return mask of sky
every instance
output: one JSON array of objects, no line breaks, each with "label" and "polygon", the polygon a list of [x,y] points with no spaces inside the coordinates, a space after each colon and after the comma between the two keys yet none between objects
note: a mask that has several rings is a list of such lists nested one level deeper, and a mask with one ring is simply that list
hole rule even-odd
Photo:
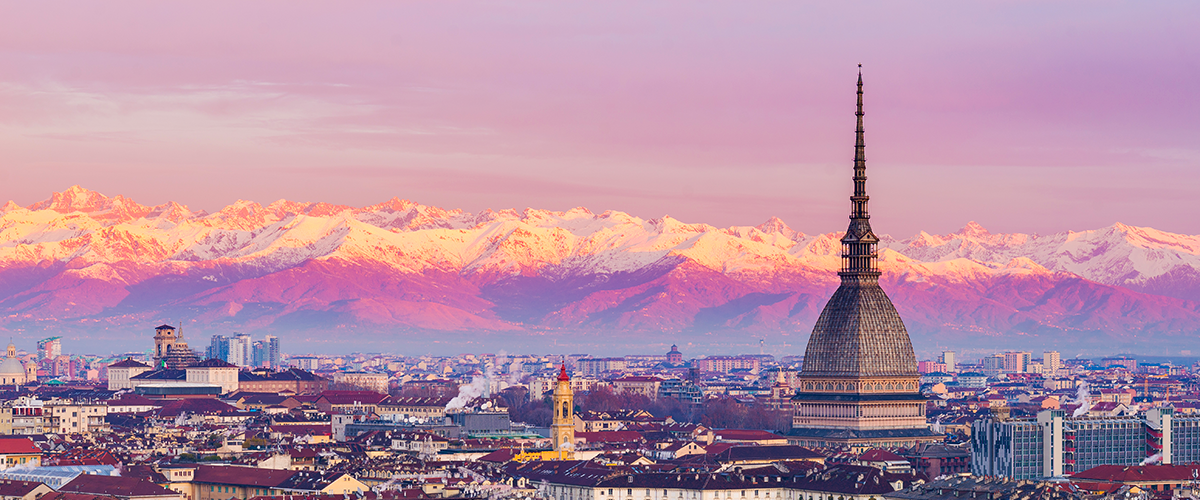
[{"label": "sky", "polygon": [[0,2],[0,199],[28,205],[75,184],[111,195],[123,194],[149,206],[172,200],[212,212],[238,199],[318,201],[364,207],[395,197],[466,211],[509,208],[620,210],[645,218],[664,216],[719,226],[756,225],[775,215],[807,234],[841,230],[848,215],[857,64],[864,69],[869,187],[875,231],[896,236],[951,232],[973,219],[994,232],[1059,232],[1125,223],[1190,234],[1200,233],[1194,205],[1200,193],[1200,2],[1020,1],[986,2],[617,2]]}]

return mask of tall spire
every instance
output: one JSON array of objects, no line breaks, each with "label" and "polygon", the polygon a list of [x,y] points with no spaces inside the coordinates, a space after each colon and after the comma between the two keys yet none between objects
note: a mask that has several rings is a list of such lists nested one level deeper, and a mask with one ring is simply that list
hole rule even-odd
[{"label": "tall spire", "polygon": [[878,277],[876,262],[876,245],[879,241],[870,228],[868,205],[869,197],[866,192],[866,166],[863,115],[863,83],[860,63],[857,85],[856,135],[853,178],[854,190],[851,199],[852,207],[849,226],[845,235],[842,239],[842,268],[840,274],[845,282],[845,278],[852,278],[856,281],[864,279],[874,279]]}]

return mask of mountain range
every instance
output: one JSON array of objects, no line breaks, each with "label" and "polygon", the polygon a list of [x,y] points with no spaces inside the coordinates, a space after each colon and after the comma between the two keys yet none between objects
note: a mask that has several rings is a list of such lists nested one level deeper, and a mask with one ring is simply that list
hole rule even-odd
[{"label": "mountain range", "polygon": [[[210,214],[172,202],[152,207],[75,186],[25,208],[10,201],[0,209],[0,328],[21,336],[58,335],[104,343],[148,336],[157,323],[181,321],[195,344],[215,333],[270,333],[298,339],[428,342],[455,339],[468,343],[519,337],[530,343],[750,345],[763,338],[799,354],[824,303],[836,287],[840,233],[804,234],[774,217],[760,225],[721,228],[664,217],[646,220],[616,211],[488,210],[474,214],[395,199],[365,208],[281,200],[267,205],[241,200]],[[1043,235],[991,233],[974,222],[949,235],[918,234],[905,240],[884,236],[880,245],[881,282],[904,319],[918,350],[1047,348],[1188,354],[1200,345],[1200,238],[1117,223],[1105,228]]]}]

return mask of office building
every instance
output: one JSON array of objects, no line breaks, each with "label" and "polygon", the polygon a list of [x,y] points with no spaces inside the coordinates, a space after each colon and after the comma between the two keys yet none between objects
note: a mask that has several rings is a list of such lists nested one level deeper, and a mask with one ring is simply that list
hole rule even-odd
[{"label": "office building", "polygon": [[1200,415],[1177,414],[1170,408],[1155,408],[1135,416],[1071,416],[1064,410],[1043,410],[1034,418],[1009,419],[1004,408],[971,424],[972,474],[1010,477],[1020,479],[1060,476],[1102,465],[1117,465],[1132,466],[1144,463],[1190,463],[1200,461]]}]

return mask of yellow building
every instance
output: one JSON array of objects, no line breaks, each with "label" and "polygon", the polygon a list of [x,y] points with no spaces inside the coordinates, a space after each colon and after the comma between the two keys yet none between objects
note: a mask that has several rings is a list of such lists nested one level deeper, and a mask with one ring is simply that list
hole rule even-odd
[{"label": "yellow building", "polygon": [[563,364],[557,379],[557,384],[553,394],[553,408],[554,414],[551,431],[552,445],[554,451],[568,451],[573,450],[575,442],[574,437],[575,430],[573,400],[573,392],[571,388],[570,379]]}]

